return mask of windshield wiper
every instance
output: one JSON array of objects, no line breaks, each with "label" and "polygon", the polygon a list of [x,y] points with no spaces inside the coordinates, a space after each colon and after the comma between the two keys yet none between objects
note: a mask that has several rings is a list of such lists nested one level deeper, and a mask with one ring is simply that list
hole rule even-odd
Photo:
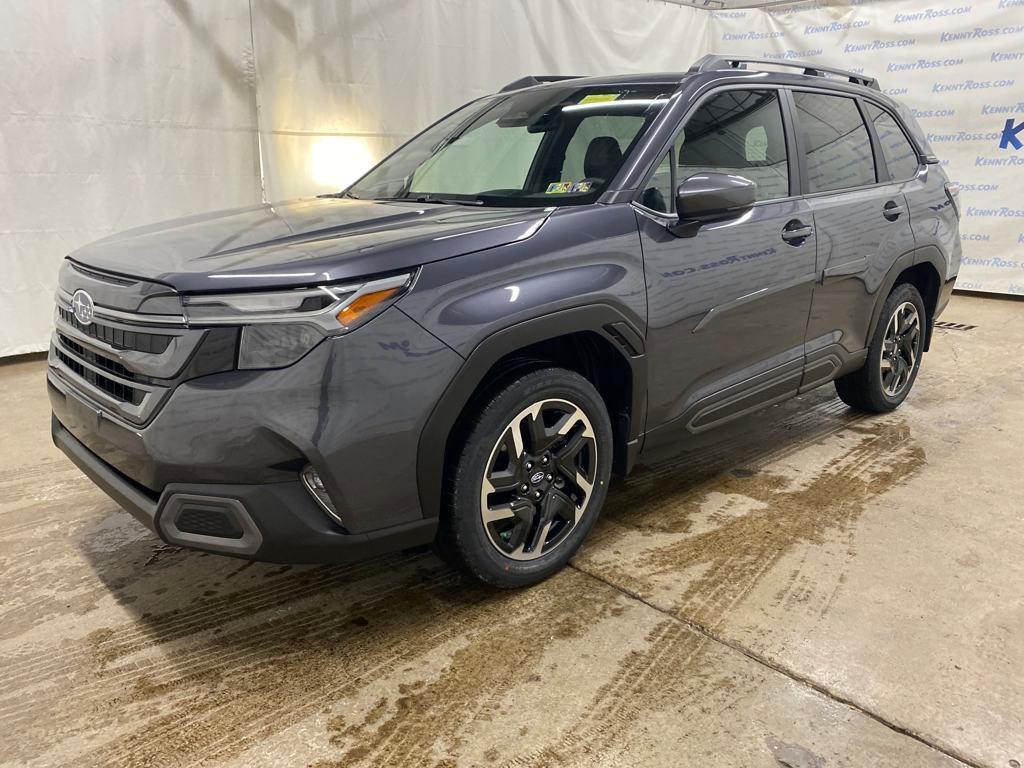
[{"label": "windshield wiper", "polygon": [[452,205],[475,206],[481,206],[485,203],[478,198],[466,199],[451,198],[429,194],[421,195],[408,195],[385,198],[376,198],[375,201],[406,201],[422,203],[448,204]]},{"label": "windshield wiper", "polygon": [[478,198],[466,199],[461,199],[451,198],[435,195],[426,194],[408,198],[417,202],[424,203],[433,203],[478,206],[483,205],[483,201]]}]

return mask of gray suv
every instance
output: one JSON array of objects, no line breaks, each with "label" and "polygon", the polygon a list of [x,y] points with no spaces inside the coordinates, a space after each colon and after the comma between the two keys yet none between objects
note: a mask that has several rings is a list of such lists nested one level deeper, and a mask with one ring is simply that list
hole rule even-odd
[{"label": "gray suv", "polygon": [[169,544],[277,562],[338,562],[430,543],[481,581],[508,588],[537,582],[565,565],[596,521],[612,474],[680,446],[696,435],[833,380],[844,402],[871,413],[893,410],[908,396],[960,263],[958,196],[911,114],[864,75],[819,66],[708,56],[685,73],[586,78],[528,77],[454,111],[401,147],[349,188],[336,194],[185,218],[112,236],[72,253],[61,267],[48,375],[54,441],[97,485]]}]

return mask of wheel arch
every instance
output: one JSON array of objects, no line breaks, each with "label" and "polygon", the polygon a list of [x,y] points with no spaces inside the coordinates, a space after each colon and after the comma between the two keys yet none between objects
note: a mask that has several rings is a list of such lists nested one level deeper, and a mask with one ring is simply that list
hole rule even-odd
[{"label": "wheel arch", "polygon": [[622,474],[628,471],[637,452],[646,414],[647,366],[643,335],[626,315],[611,305],[601,304],[562,310],[518,323],[488,336],[470,354],[431,412],[419,437],[416,469],[421,507],[424,517],[436,517],[440,513],[445,472],[465,421],[474,404],[509,376],[529,369],[551,365],[575,370],[594,384],[608,407],[615,437],[613,468]]},{"label": "wheel arch", "polygon": [[929,245],[906,253],[897,259],[887,274],[877,295],[869,329],[869,335],[876,328],[885,301],[897,284],[909,283],[915,286],[924,300],[927,316],[925,340],[923,350],[927,351],[930,345],[937,306],[945,270],[945,263],[939,250],[934,246]]}]

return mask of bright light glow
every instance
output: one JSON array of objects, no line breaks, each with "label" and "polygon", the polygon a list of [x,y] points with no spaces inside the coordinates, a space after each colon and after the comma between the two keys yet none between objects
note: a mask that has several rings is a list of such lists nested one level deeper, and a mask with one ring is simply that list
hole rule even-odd
[{"label": "bright light glow", "polygon": [[667,102],[667,98],[655,98],[653,99],[626,99],[611,101],[584,103],[562,106],[562,112],[573,112],[591,110],[597,110],[609,108],[649,106],[656,104],[663,104]]},{"label": "bright light glow", "polygon": [[337,189],[345,188],[364,174],[374,163],[368,148],[361,138],[346,136],[326,136],[317,138],[312,145],[310,156],[310,171],[313,179],[317,184]]}]

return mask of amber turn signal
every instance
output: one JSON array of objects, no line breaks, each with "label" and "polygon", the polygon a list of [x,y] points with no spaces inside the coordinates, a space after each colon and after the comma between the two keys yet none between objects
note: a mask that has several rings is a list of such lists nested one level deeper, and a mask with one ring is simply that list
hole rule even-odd
[{"label": "amber turn signal", "polygon": [[336,316],[338,321],[347,328],[354,325],[385,302],[400,292],[401,288],[397,287],[377,291],[360,296],[342,309]]}]

